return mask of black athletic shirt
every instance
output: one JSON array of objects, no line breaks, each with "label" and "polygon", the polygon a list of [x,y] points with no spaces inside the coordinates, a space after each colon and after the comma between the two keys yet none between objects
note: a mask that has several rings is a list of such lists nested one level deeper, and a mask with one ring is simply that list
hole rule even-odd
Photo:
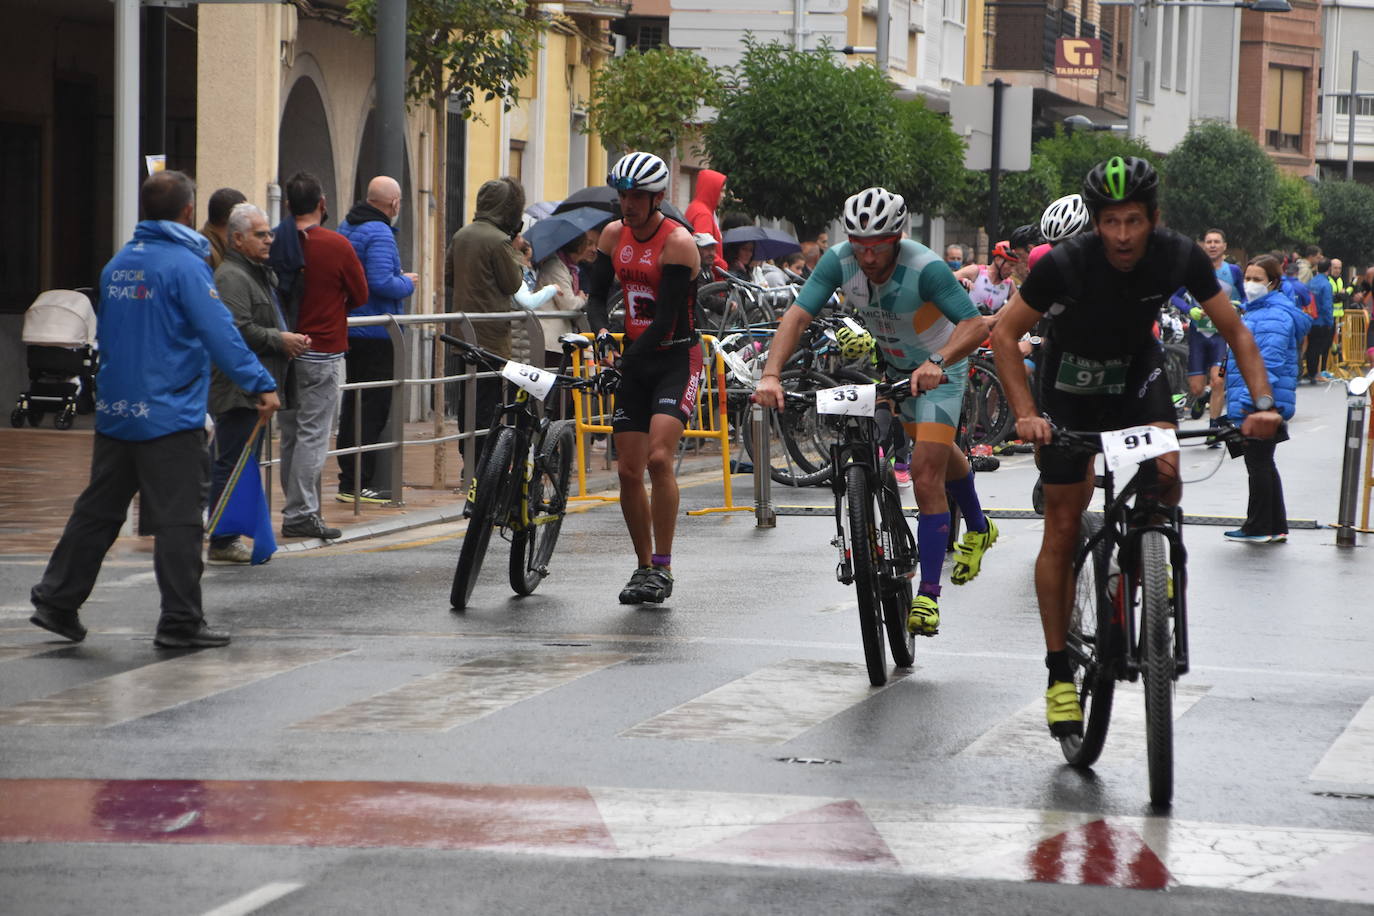
[{"label": "black athletic shirt", "polygon": [[1160,309],[1180,287],[1184,287],[1201,303],[1221,290],[1209,258],[1193,240],[1171,229],[1160,227],[1152,231],[1145,255],[1132,271],[1124,272],[1110,266],[1097,233],[1084,234],[1058,245],[1038,261],[1019,290],[1026,304],[1052,318],[1051,337],[1055,351],[1098,360],[1139,355],[1159,346],[1152,330]]}]

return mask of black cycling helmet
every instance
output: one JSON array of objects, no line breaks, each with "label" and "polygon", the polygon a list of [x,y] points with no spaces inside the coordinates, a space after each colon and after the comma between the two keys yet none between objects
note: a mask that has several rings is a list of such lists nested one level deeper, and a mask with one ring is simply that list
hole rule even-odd
[{"label": "black cycling helmet", "polygon": [[1143,158],[1117,156],[1096,165],[1088,174],[1083,183],[1082,197],[1095,218],[1104,207],[1120,203],[1131,202],[1143,202],[1152,215],[1157,210],[1158,174],[1152,165]]},{"label": "black cycling helmet", "polygon": [[1018,249],[1022,248],[1029,249],[1041,244],[1043,239],[1038,227],[1028,224],[1019,227],[1012,232],[1009,239],[1012,247]]}]

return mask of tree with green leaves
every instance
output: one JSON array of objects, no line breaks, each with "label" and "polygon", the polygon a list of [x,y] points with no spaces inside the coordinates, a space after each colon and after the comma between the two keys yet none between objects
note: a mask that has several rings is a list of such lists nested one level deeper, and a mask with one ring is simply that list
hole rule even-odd
[{"label": "tree with green leaves", "polygon": [[948,116],[931,110],[921,97],[896,102],[897,124],[900,135],[901,157],[895,165],[896,174],[891,189],[902,195],[912,213],[935,217],[942,216],[957,209],[964,198],[964,186],[967,181],[963,164],[965,141],[953,131]]},{"label": "tree with green leaves", "polygon": [[1280,172],[1277,177],[1271,213],[1271,220],[1256,251],[1302,247],[1312,244],[1318,237],[1318,224],[1321,218],[1321,208],[1316,195],[1308,181],[1302,177]]},{"label": "tree with green leaves", "polygon": [[[990,239],[990,244],[1009,237],[1012,231],[1019,226],[1029,224],[1038,226],[1045,207],[1059,196],[1057,177],[1052,161],[1034,151],[1030,159],[1030,168],[1024,171],[1002,172],[999,183],[999,238]],[[990,212],[990,175],[985,171],[966,170],[958,210],[983,218]],[[993,227],[985,227],[990,233]]]},{"label": "tree with green leaves", "polygon": [[1250,134],[1221,122],[1209,121],[1195,124],[1166,159],[1162,172],[1161,210],[1170,227],[1198,239],[1205,230],[1220,223],[1232,243],[1248,250],[1256,250],[1263,241],[1271,222],[1271,212],[1278,182],[1277,168]]},{"label": "tree with green leaves", "polygon": [[689,50],[657,48],[642,53],[634,49],[618,58],[609,61],[593,75],[592,98],[588,108],[588,128],[597,133],[608,146],[621,150],[649,151],[667,159],[680,150],[681,143],[694,127],[695,116],[702,106],[714,106],[718,101],[721,89],[720,76],[705,58]]},{"label": "tree with green leaves", "polygon": [[1317,186],[1316,194],[1320,207],[1320,219],[1317,229],[1317,236],[1325,256],[1341,258],[1345,263],[1353,265],[1366,265],[1374,263],[1374,189],[1367,185],[1349,181],[1323,181]]},{"label": "tree with green leaves", "polygon": [[1067,130],[1061,125],[1056,125],[1054,135],[1040,140],[1034,145],[1034,153],[1043,157],[1055,171],[1057,192],[1050,199],[1080,192],[1084,178],[1096,164],[1116,156],[1133,156],[1147,159],[1159,168],[1162,158],[1151,151],[1143,141],[1137,138],[1130,138],[1116,132],[1078,129]]},{"label": "tree with green leaves", "polygon": [[897,187],[901,168],[906,158],[893,89],[884,75],[868,61],[848,68],[828,46],[818,51],[796,51],[776,43],[764,45],[746,34],[744,53],[738,65],[731,69],[716,120],[705,128],[704,147],[714,168],[728,175],[731,189],[756,215],[790,220],[802,235],[810,234],[841,214],[844,199],[861,189],[876,185]]}]

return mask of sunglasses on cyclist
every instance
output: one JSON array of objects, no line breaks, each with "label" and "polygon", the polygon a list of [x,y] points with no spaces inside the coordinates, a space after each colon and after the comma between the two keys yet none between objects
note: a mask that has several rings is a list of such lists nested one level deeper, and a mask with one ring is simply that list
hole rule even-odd
[{"label": "sunglasses on cyclist", "polygon": [[900,238],[898,235],[871,238],[861,238],[849,237],[851,247],[856,254],[865,252],[875,254],[881,254],[886,253],[894,249]]}]

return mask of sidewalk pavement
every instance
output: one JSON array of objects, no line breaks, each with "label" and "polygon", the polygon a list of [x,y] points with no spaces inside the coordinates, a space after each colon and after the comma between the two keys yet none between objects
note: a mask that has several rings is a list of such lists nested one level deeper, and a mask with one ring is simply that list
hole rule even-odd
[{"label": "sidewalk pavement", "polygon": [[[80,416],[74,429],[59,432],[46,423],[39,429],[0,428],[0,471],[5,479],[0,491],[0,556],[47,557],[59,539],[74,502],[88,482],[93,435],[92,417]],[[460,482],[461,463],[456,443],[448,442],[446,455],[444,487],[434,488],[434,446],[420,444],[406,447],[404,481],[401,506],[360,505],[355,515],[354,506],[336,501],[337,462],[329,458],[323,473],[321,510],[325,523],[343,530],[339,544],[460,518],[466,495],[455,491]],[[588,493],[618,489],[615,469],[608,466],[603,448],[588,453]],[[274,474],[271,500],[280,551],[293,551],[324,546],[325,542],[312,539],[285,539],[280,537],[281,490]],[[109,555],[152,554],[152,537],[121,536]],[[407,423],[406,440],[433,438],[432,422]],[[719,457],[686,458],[682,471],[719,468]],[[570,489],[576,494],[575,469]],[[280,453],[273,441],[271,455]]]}]

